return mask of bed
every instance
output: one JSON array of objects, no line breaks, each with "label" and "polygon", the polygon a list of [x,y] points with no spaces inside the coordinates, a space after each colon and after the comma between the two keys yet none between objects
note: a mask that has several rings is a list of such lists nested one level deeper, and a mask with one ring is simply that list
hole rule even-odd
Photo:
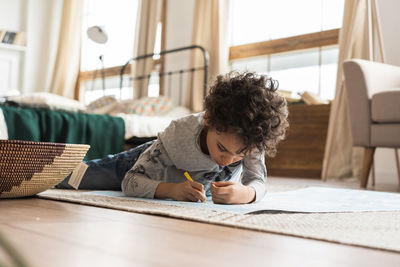
[{"label": "bed", "polygon": [[[193,77],[195,73],[202,75],[202,86],[205,97],[207,85],[208,53],[201,47],[196,45],[163,51],[158,56],[170,56],[170,60],[175,60],[179,54],[187,58],[191,56],[191,51],[196,50],[201,51],[204,61],[201,67],[187,67],[176,68],[176,64],[169,64],[173,67],[157,73],[163,83],[165,95],[160,97],[167,97],[176,104],[165,113],[148,115],[140,114],[115,113],[97,114],[88,113],[87,107],[75,107],[67,109],[62,105],[65,105],[65,99],[47,99],[46,105],[32,105],[32,98],[19,102],[7,100],[1,104],[0,115],[0,139],[12,139],[34,141],[87,144],[92,145],[84,160],[104,157],[109,154],[114,154],[156,138],[158,132],[163,131],[172,120],[189,114],[193,112],[183,106],[186,89],[193,90]],[[137,80],[150,79],[150,74],[132,77],[126,73],[127,67],[135,61],[152,57],[156,54],[148,54],[129,59],[122,68],[120,74],[120,91],[124,80],[128,78],[133,81]]]}]

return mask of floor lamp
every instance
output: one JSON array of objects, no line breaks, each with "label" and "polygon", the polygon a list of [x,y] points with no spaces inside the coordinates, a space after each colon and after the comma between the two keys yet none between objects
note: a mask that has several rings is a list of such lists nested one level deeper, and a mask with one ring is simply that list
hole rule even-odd
[{"label": "floor lamp", "polygon": [[[108,35],[107,34],[102,27],[98,26],[93,26],[88,28],[87,33],[89,39],[96,43],[100,44],[104,44],[106,43],[108,39]],[[105,81],[104,60],[104,55],[100,54],[102,55],[99,55],[99,60],[101,61],[101,65],[102,83],[103,95],[105,95]],[[94,73],[93,81],[92,86],[92,90],[94,85],[97,72],[97,68]]]}]

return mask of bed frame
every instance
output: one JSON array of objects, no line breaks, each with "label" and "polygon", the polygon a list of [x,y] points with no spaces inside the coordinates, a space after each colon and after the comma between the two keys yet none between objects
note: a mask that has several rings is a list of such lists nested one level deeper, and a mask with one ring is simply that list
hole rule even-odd
[{"label": "bed frame", "polygon": [[[124,129],[119,118],[97,114],[89,114],[77,112],[68,112],[56,110],[50,110],[46,108],[26,107],[10,102],[5,102],[0,106],[7,121],[7,125],[9,132],[9,138],[19,140],[49,142],[86,144],[90,144],[92,147],[88,154],[87,160],[104,157],[109,154],[115,154],[120,152],[125,149],[135,146],[156,138],[154,137],[148,137],[144,138],[134,137],[128,140],[124,140]],[[165,62],[174,64],[168,65],[168,71],[159,71],[158,75],[165,78],[158,80],[163,82],[164,88],[170,88],[165,92],[174,92],[173,96],[178,95],[175,89],[179,89],[179,99],[184,99],[184,95],[187,91],[187,86],[191,86],[192,91],[193,87],[194,76],[196,72],[202,72],[204,96],[206,95],[207,85],[208,63],[209,59],[208,54],[205,49],[196,45],[163,51],[157,54],[148,54],[129,59],[122,68],[120,74],[120,93],[121,93],[125,72],[129,64],[137,60],[153,57],[154,55],[163,56],[186,52],[186,60],[193,50],[200,50],[203,56],[203,65],[199,67],[195,66],[187,68],[175,69],[170,69],[171,65],[176,66],[179,60],[174,61],[168,56]],[[132,79],[150,79],[151,74],[145,76],[129,78]],[[100,132],[95,129],[102,128],[112,129],[112,131]],[[63,129],[77,129],[77,132],[70,132],[66,133]],[[91,135],[79,134],[86,131],[92,133]],[[111,140],[106,147],[104,144],[104,140]],[[50,129],[48,121],[54,126],[54,129]],[[105,138],[105,134],[110,135]],[[172,78],[176,75],[176,79]]]},{"label": "bed frame", "polygon": [[[193,89],[193,77],[195,72],[203,72],[203,98],[205,98],[207,91],[208,70],[209,62],[209,56],[207,51],[203,47],[196,45],[192,45],[190,46],[182,47],[174,49],[162,51],[159,53],[154,53],[142,55],[135,57],[131,58],[125,63],[121,69],[120,74],[120,83],[119,87],[120,91],[120,95],[122,95],[123,84],[124,80],[124,76],[127,69],[128,65],[135,61],[143,60],[148,58],[152,58],[155,56],[161,57],[167,55],[171,55],[184,54],[181,52],[191,52],[195,50],[200,50],[203,60],[203,66],[193,66],[189,68],[176,69],[176,70],[163,71],[158,73],[161,82],[164,77],[164,88],[166,88],[165,92],[170,92],[165,96],[172,97],[173,88],[178,88],[179,88],[179,92],[178,99],[182,100],[184,94],[183,79],[184,74],[188,74],[190,80],[191,92]],[[130,80],[141,80],[145,79],[149,81],[151,77],[151,74],[147,74],[141,76],[129,77]],[[176,87],[172,82],[174,76],[178,76],[179,85]]]},{"label": "bed frame", "polygon": [[[168,55],[174,56],[179,54],[184,55],[184,52],[189,52],[189,57],[195,49],[200,51],[203,59],[203,65],[199,66],[192,66],[188,68],[172,69],[174,70],[162,71],[158,72],[159,80],[159,84],[161,87],[161,81],[164,81],[164,95],[174,100],[173,92],[178,88],[178,94],[175,102],[182,104],[184,100],[186,86],[183,84],[190,84],[190,90],[193,91],[194,75],[197,72],[203,74],[203,100],[207,93],[208,70],[209,62],[209,54],[203,47],[196,45],[192,45],[168,50],[157,53],[146,54],[131,58],[122,66],[120,73],[120,84],[119,82],[120,95],[122,95],[124,80],[124,75],[129,76],[125,74],[127,67],[133,62],[150,58],[157,56],[161,57]],[[131,148],[149,141],[156,139],[158,137],[133,137],[125,141],[125,149]],[[130,81],[147,79],[150,82],[151,74],[139,76],[133,77],[129,74]],[[184,74],[189,82],[184,83]],[[177,80],[178,85],[172,82]],[[177,76],[177,79],[173,78]]]}]

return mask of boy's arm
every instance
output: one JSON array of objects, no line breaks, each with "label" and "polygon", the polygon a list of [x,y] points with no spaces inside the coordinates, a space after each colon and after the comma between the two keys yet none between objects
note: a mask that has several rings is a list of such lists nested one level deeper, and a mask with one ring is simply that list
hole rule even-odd
[{"label": "boy's arm", "polygon": [[173,164],[159,139],[149,149],[142,153],[142,154],[132,168],[127,173],[122,182],[122,190],[126,196],[140,197],[145,198],[170,198],[175,200],[190,201],[206,201],[205,193],[203,185],[197,182],[191,182],[187,181],[180,183],[170,183],[166,182],[165,169]]},{"label": "boy's arm", "polygon": [[148,198],[154,198],[154,194],[156,190],[156,189],[161,182],[159,181],[153,180],[149,178],[142,174],[136,173],[130,173],[128,172],[122,182],[121,188],[123,193],[127,196],[135,197]]},{"label": "boy's arm", "polygon": [[265,162],[265,156],[264,152],[254,152],[243,159],[243,163],[242,184],[246,186],[251,187],[255,190],[255,198],[253,202],[257,202],[265,196],[266,192],[266,184],[267,172]]},{"label": "boy's arm", "polygon": [[121,186],[122,190],[126,196],[149,198],[154,198],[155,191],[160,183],[166,181],[165,173],[165,169],[172,164],[172,163],[161,143],[160,140],[156,140],[147,150],[142,153],[134,165],[126,174]]},{"label": "boy's arm", "polygon": [[214,203],[235,204],[244,204],[256,202],[262,199],[266,192],[266,170],[264,160],[264,153],[254,153],[243,158],[243,169],[241,182],[237,183],[230,181],[212,182],[210,189]]}]

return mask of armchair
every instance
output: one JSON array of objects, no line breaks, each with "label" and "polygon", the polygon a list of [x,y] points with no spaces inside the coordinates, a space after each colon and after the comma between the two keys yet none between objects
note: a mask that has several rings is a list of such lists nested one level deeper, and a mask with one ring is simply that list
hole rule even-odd
[{"label": "armchair", "polygon": [[363,165],[361,177],[361,187],[366,188],[374,154],[376,147],[380,147],[395,148],[395,152],[398,175],[400,180],[398,155],[397,150],[400,146],[400,67],[391,65],[358,59],[352,59],[344,62],[343,66],[348,102],[352,136],[353,138],[353,146],[361,146],[365,148]]}]

